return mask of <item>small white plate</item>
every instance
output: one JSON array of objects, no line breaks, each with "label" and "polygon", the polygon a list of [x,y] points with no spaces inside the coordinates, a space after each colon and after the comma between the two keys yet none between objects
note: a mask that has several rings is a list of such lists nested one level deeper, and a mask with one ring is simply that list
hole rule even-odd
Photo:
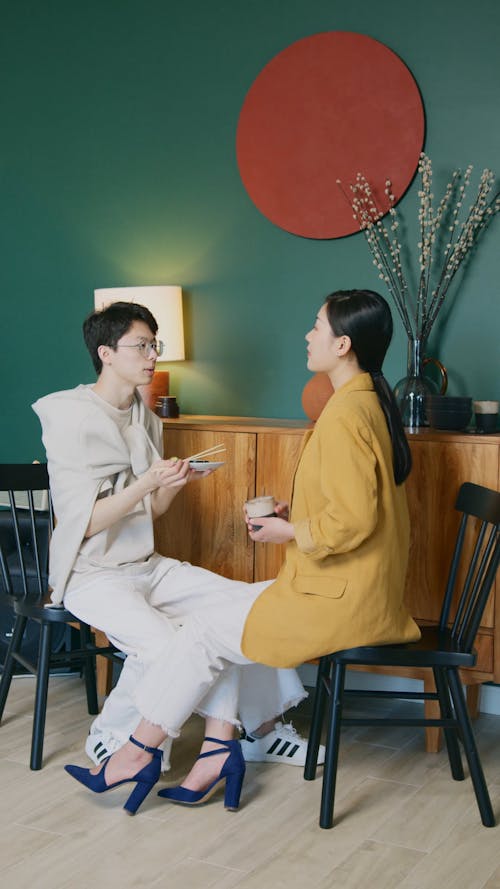
[{"label": "small white plate", "polygon": [[190,461],[189,463],[190,469],[197,471],[214,470],[224,465],[225,465],[225,461],[219,462],[207,461]]}]

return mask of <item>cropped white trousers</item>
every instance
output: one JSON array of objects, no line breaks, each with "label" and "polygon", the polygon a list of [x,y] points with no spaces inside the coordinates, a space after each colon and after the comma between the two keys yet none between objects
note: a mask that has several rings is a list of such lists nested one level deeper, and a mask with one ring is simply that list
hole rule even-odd
[{"label": "cropped white trousers", "polygon": [[[253,602],[270,581],[251,584],[230,580],[200,568],[155,554],[144,564],[112,569],[97,568],[73,573],[64,598],[64,605],[82,620],[106,633],[108,639],[127,655],[119,680],[93,725],[93,729],[111,733],[124,742],[136,726],[141,716],[163,727],[171,738],[178,736],[182,725],[193,711],[238,725],[242,723],[249,732],[296,704],[307,695],[294,670],[278,670],[251,662],[241,654],[240,641],[245,621]],[[207,639],[214,636],[214,626],[224,640],[224,651],[209,653],[216,665],[209,665],[205,656]]]}]

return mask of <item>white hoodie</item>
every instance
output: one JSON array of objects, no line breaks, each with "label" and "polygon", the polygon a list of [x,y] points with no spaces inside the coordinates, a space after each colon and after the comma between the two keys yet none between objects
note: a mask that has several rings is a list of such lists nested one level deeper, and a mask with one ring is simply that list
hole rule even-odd
[{"label": "white hoodie", "polygon": [[96,499],[121,490],[146,471],[163,453],[161,420],[147,408],[137,392],[131,408],[126,411],[117,409],[99,397],[90,385],[80,385],[74,389],[56,392],[40,399],[32,405],[42,424],[42,437],[46,452],[56,523],[50,546],[49,582],[53,589],[51,600],[57,604],[62,602],[70,574],[76,567],[83,571],[86,566],[98,568],[112,567],[144,561],[154,550],[150,494],[119,522],[88,539],[84,537]]}]

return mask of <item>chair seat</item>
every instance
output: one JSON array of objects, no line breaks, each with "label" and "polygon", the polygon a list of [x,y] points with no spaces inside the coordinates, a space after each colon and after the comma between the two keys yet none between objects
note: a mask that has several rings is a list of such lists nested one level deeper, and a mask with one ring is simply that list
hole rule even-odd
[{"label": "chair seat", "polygon": [[475,666],[477,658],[477,652],[464,650],[457,640],[453,638],[449,630],[441,631],[438,626],[426,626],[421,628],[422,637],[419,641],[402,645],[362,646],[333,653],[329,657],[336,662],[348,664],[355,664],[387,666],[421,667],[450,666],[462,668]]},{"label": "chair seat", "polygon": [[37,601],[34,595],[33,598],[23,599],[14,599],[13,603],[13,607],[15,614],[46,623],[67,623],[72,622],[79,623],[79,619],[75,616],[63,606],[53,605],[48,598],[44,603]]}]

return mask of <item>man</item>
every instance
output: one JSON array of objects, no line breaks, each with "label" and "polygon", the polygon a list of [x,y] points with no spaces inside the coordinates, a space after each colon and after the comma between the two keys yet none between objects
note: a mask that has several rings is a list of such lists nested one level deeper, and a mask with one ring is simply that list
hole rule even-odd
[{"label": "man", "polygon": [[[44,397],[32,405],[42,424],[57,523],[51,542],[50,575],[53,602],[62,602],[83,620],[105,632],[110,640],[127,655],[118,683],[93,724],[85,748],[96,765],[122,746],[140,718],[133,699],[136,685],[155,657],[166,647],[187,614],[216,602],[218,597],[246,586],[154,552],[153,521],[164,513],[184,485],[211,472],[194,473],[185,459],[162,460],[162,424],[158,417],[146,408],[136,389],[150,381],[163,345],[155,340],[158,325],[148,309],[137,304],[119,302],[89,316],[84,323],[84,338],[98,376],[95,385],[84,385]],[[306,743],[290,725],[275,724],[276,715],[297,704],[306,694],[294,670],[274,670],[255,664],[227,670],[197,710],[210,722],[220,720],[234,724],[234,700],[239,697],[239,715],[248,733],[242,745],[246,759],[304,765]]]}]

